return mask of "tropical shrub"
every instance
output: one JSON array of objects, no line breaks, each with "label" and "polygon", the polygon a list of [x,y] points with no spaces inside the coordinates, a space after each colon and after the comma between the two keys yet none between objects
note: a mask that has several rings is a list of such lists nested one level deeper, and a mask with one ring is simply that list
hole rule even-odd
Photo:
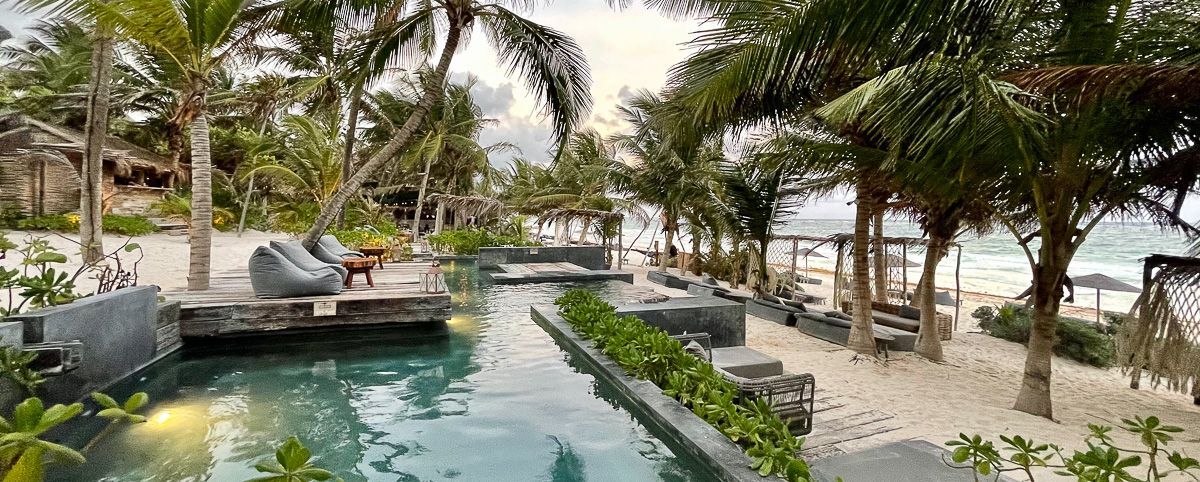
[{"label": "tropical shrub", "polygon": [[1121,429],[1135,437],[1142,444],[1140,448],[1124,448],[1116,444],[1111,436],[1112,427],[1093,424],[1087,424],[1091,433],[1084,439],[1087,451],[1076,451],[1068,457],[1058,445],[1038,443],[1021,436],[1000,436],[1001,448],[977,435],[959,434],[959,439],[946,442],[952,451],[950,457],[953,467],[973,470],[975,478],[1008,472],[1021,472],[1029,482],[1036,481],[1034,472],[1036,468],[1055,469],[1056,474],[1075,478],[1080,481],[1120,481],[1124,482],[1157,481],[1174,476],[1183,481],[1184,476],[1200,481],[1200,462],[1179,452],[1167,450],[1168,444],[1184,430],[1180,427],[1162,424],[1156,416],[1145,418],[1121,419]]},{"label": "tropical shrub", "polygon": [[[75,213],[60,214],[31,217],[5,217],[0,228],[34,231],[78,232],[80,216]],[[108,214],[103,216],[103,230],[107,233],[129,236],[138,236],[148,234],[159,230],[155,224],[143,216],[131,216]]]},{"label": "tropical shrub", "polygon": [[427,239],[432,249],[437,252],[461,255],[478,255],[480,247],[499,246],[539,246],[540,244],[518,236],[496,234],[484,229],[468,228],[468,229],[444,231],[440,233],[429,235]]},{"label": "tropical shrub", "polygon": [[394,237],[382,234],[372,230],[361,228],[356,229],[342,230],[336,230],[329,232],[334,236],[344,245],[353,250],[357,250],[365,246],[390,247],[396,242]]},{"label": "tropical shrub", "polygon": [[149,399],[146,393],[140,392],[134,394],[122,404],[118,405],[114,399],[101,393],[93,393],[92,397],[102,409],[95,416],[109,419],[111,423],[80,451],[41,439],[45,433],[79,415],[83,410],[83,404],[78,402],[67,406],[59,404],[46,408],[40,398],[30,397],[16,406],[9,420],[0,415],[0,474],[4,481],[29,482],[38,482],[44,479],[44,464],[48,461],[80,464],[85,462],[84,453],[106,434],[118,423],[145,423],[145,417],[135,413],[147,404]]},{"label": "tropical shrub", "polygon": [[[166,218],[190,225],[191,219],[191,193],[167,193],[162,200],[151,205],[151,210]],[[237,217],[230,209],[214,205],[212,209],[212,219],[213,227],[221,231],[228,231],[237,227]]]},{"label": "tropical shrub", "polygon": [[57,267],[68,262],[69,258],[55,249],[45,238],[29,235],[21,246],[17,246],[0,233],[0,252],[13,248],[21,257],[18,267],[11,269],[0,267],[0,290],[8,291],[7,304],[0,306],[0,319],[28,308],[40,308],[68,303],[82,296],[74,291],[76,280],[86,273],[94,273],[99,282],[97,292],[104,292],[135,285],[137,281],[137,260],[127,270],[120,256],[121,252],[130,253],[141,249],[138,244],[127,242],[93,262],[82,264],[72,273]]},{"label": "tropical shrub", "polygon": [[38,356],[34,353],[21,350],[11,346],[2,346],[0,350],[0,378],[7,379],[20,388],[29,396],[35,396],[37,388],[45,381],[40,373],[28,367]]},{"label": "tropical shrub", "polygon": [[107,214],[102,217],[103,232],[126,236],[140,236],[152,233],[158,231],[158,227],[150,220],[142,216],[127,216],[123,215]]},{"label": "tropical shrub", "polygon": [[312,461],[312,455],[309,449],[303,446],[297,437],[293,436],[277,449],[274,460],[265,460],[257,464],[255,468],[258,472],[272,475],[252,479],[248,482],[303,482],[331,480],[335,477],[331,472],[316,466]]},{"label": "tropical shrub", "polygon": [[665,395],[673,397],[732,440],[746,448],[746,453],[752,460],[751,468],[763,476],[776,475],[790,481],[809,481],[808,464],[794,455],[802,448],[802,441],[791,434],[786,422],[779,418],[764,401],[738,400],[736,387],[718,374],[712,365],[686,352],[680,343],[658,328],[649,326],[632,316],[618,317],[615,308],[586,290],[570,290],[555,301],[563,317],[581,337],[592,340],[595,347],[611,358],[631,375],[654,383],[662,388]]},{"label": "tropical shrub", "polygon": [[[1112,331],[1097,326],[1084,320],[1062,317],[1056,325],[1056,341],[1054,352],[1060,356],[1098,367],[1109,367],[1114,363],[1115,351],[1115,344]],[[1032,323],[1031,314],[1028,309],[1012,305],[1007,305],[997,308],[983,306],[971,314],[978,320],[982,330],[992,336],[1024,344],[1028,342]]]}]

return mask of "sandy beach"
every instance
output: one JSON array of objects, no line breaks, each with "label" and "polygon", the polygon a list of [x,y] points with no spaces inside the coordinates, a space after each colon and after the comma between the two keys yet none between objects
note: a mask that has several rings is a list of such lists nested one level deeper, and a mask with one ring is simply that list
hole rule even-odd
[{"label": "sandy beach", "polygon": [[[968,293],[962,309],[959,330],[945,346],[946,363],[932,363],[910,353],[893,353],[888,361],[855,361],[854,353],[839,346],[816,339],[790,328],[750,316],[747,321],[747,345],[782,360],[787,371],[815,374],[819,391],[835,394],[858,405],[892,414],[901,429],[838,446],[847,451],[898,440],[915,438],[941,444],[962,432],[988,435],[1019,434],[1062,445],[1065,449],[1081,449],[1088,423],[1115,424],[1124,417],[1156,415],[1168,423],[1186,428],[1187,434],[1171,446],[1194,457],[1200,456],[1200,407],[1193,405],[1190,396],[1153,389],[1131,390],[1120,370],[1105,370],[1055,358],[1054,395],[1056,422],[1010,410],[1019,386],[1025,355],[1025,347],[976,332],[970,314],[977,306],[999,304],[1003,299]],[[178,290],[186,286],[188,246],[186,237],[155,234],[136,239],[146,256],[138,264],[139,284]],[[250,232],[240,238],[230,233],[216,233],[213,242],[213,272],[242,268],[253,249],[270,241],[289,238],[283,234]],[[672,296],[688,296],[683,292],[647,282],[639,254],[631,253],[626,269],[636,273],[636,285],[649,287]],[[37,232],[75,260],[77,247],[65,237]],[[823,285],[809,287],[813,293],[829,295],[832,283],[828,279]],[[10,268],[18,265],[18,253],[10,252],[0,265]],[[112,250],[125,241],[123,237],[105,237],[106,248]],[[95,280],[81,279],[79,292],[91,292]],[[19,244],[28,233],[9,232],[9,239]],[[135,260],[136,252],[124,256],[127,263]],[[943,312],[952,312],[953,307],[939,307]]]}]

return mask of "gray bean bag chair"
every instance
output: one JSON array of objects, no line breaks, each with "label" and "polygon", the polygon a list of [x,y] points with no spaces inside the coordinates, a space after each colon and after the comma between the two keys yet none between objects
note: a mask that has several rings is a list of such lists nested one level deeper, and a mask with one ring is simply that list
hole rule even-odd
[{"label": "gray bean bag chair", "polygon": [[362,253],[351,251],[343,245],[332,235],[323,235],[311,249],[311,254],[319,260],[327,263],[340,264],[342,259],[349,257],[365,257]]},{"label": "gray bean bag chair", "polygon": [[284,242],[270,241],[270,247],[281,254],[299,268],[309,272],[319,271],[326,268],[331,268],[338,272],[344,281],[349,274],[347,269],[341,266],[340,261],[337,263],[328,263],[320,260],[315,257],[307,250],[303,246],[301,242],[297,240]]},{"label": "gray bean bag chair", "polygon": [[249,259],[249,271],[251,283],[257,298],[287,298],[307,296],[330,295],[341,293],[343,286],[342,276],[331,268],[321,269],[313,272],[303,270],[291,262],[279,252],[265,246],[259,246]]}]

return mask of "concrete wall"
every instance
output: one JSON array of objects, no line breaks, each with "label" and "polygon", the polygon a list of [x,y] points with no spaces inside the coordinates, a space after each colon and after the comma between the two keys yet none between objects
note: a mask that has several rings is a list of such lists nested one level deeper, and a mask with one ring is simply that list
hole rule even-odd
[{"label": "concrete wall", "polygon": [[562,262],[569,262],[584,268],[594,270],[608,269],[605,260],[605,246],[553,246],[549,247],[481,247],[477,264],[480,269],[497,269],[497,264],[549,263]]},{"label": "concrete wall", "polygon": [[745,346],[745,308],[743,304],[716,297],[692,297],[688,298],[674,298],[664,302],[640,304],[617,305],[618,316],[631,315],[636,316],[648,324],[659,328],[671,335],[702,332],[710,334],[713,347]]},{"label": "concrete wall", "polygon": [[149,363],[156,355],[157,291],[153,286],[129,288],[77,300],[70,304],[11,316],[9,320],[23,323],[25,343],[80,340],[83,344],[83,358],[79,368],[64,375],[48,378],[42,389],[43,399],[49,403],[68,403],[124,377]]}]

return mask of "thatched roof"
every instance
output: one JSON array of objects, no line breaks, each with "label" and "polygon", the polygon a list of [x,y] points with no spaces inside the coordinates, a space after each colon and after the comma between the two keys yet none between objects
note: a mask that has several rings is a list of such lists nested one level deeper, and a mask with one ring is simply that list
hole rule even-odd
[{"label": "thatched roof", "polygon": [[[148,170],[155,173],[163,173],[172,172],[176,170],[170,158],[155,153],[151,151],[113,136],[109,136],[105,142],[104,161],[113,164],[118,175],[129,176],[134,168]],[[82,152],[86,140],[84,132],[66,127],[50,124],[26,117],[22,120],[25,125],[24,129],[35,129],[59,140],[54,142],[38,141],[31,143],[30,148],[50,149],[65,152]]]}]

